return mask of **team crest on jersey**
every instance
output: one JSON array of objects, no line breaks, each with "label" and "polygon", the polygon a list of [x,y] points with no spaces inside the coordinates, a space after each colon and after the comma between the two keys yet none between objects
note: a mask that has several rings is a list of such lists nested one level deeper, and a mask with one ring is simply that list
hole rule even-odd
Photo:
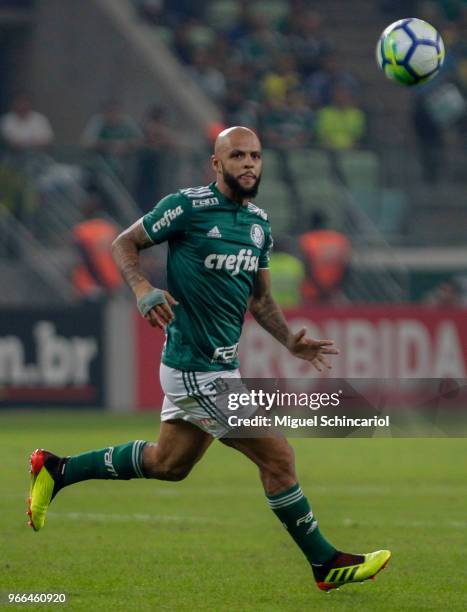
[{"label": "team crest on jersey", "polygon": [[262,248],[264,244],[265,238],[264,231],[262,227],[258,224],[253,224],[251,227],[250,236],[252,241],[258,248]]}]

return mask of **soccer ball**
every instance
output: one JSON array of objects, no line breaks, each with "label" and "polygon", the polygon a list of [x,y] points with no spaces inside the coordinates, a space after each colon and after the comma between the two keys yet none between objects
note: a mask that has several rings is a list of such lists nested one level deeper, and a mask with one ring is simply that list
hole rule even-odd
[{"label": "soccer ball", "polygon": [[445,55],[444,45],[441,37],[435,28],[425,21],[415,18],[408,18],[394,22],[384,30],[377,44],[376,55],[378,64],[388,78],[396,81],[404,85],[410,86],[423,83],[434,77],[439,71],[443,63]]}]

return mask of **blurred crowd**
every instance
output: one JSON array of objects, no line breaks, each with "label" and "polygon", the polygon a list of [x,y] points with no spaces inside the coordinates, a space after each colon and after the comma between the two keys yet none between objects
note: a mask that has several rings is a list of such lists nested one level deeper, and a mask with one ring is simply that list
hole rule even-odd
[{"label": "blurred crowd", "polygon": [[[244,0],[202,0],[195,3],[184,0],[133,0],[137,11],[172,48],[200,86],[222,108],[224,125],[245,124],[258,131],[266,146],[288,148],[319,146],[331,149],[351,149],[362,145],[374,145],[362,99],[362,87],[355,75],[340,68],[334,51],[335,43],[317,5],[301,0],[275,0],[269,3]],[[467,6],[464,0],[380,0],[380,9],[389,21],[414,15],[436,25],[449,49],[442,75],[425,86],[416,89],[412,106],[412,123],[418,150],[423,179],[430,183],[438,182],[446,165],[446,151],[448,147],[466,148],[467,138]]]},{"label": "blurred crowd", "polygon": [[[205,135],[207,145],[224,125],[247,125],[258,132],[266,148],[283,150],[321,146],[331,152],[350,150],[372,143],[362,99],[362,85],[355,75],[341,68],[323,16],[305,0],[275,0],[269,3],[244,0],[133,0],[136,10],[171,47],[192,77],[222,112],[222,122]],[[380,0],[380,9],[391,19],[397,19],[411,7],[412,13],[438,25],[449,51],[444,72],[436,80],[416,90],[413,97],[412,118],[424,179],[431,183],[438,180],[442,172],[447,142],[467,143],[467,7],[462,0],[440,0],[436,2]],[[142,119],[126,114],[118,99],[107,99],[83,127],[80,144],[85,152],[104,162],[107,170],[120,180],[132,194],[142,214],[146,212],[167,192],[167,169],[183,147],[169,110],[159,105],[150,105]],[[304,220],[302,233],[291,240],[284,236],[278,238],[271,265],[278,300],[284,308],[316,303],[345,301],[343,290],[351,261],[351,245],[347,238],[329,226],[322,212],[316,211],[312,218]],[[106,215],[105,198],[92,179],[92,165],[78,175],[58,173],[56,167],[42,176],[40,188],[45,194],[59,181],[68,185],[78,183],[82,191],[82,218],[72,234],[81,260],[73,274],[78,293],[89,299],[121,288],[109,259],[99,263],[99,246],[104,239],[108,245],[119,229]],[[11,99],[10,109],[0,118],[0,150],[4,160],[18,160],[23,170],[29,161],[48,154],[56,138],[50,120],[36,109],[27,93],[20,92]],[[457,292],[442,288],[426,298],[427,303],[446,302]],[[10,170],[2,185],[10,186],[13,201],[21,177]],[[160,284],[161,269],[153,269],[147,259],[148,273]],[[7,188],[2,195],[3,204],[9,199]]]},{"label": "blurred crowd", "polygon": [[366,117],[360,103],[360,84],[353,74],[340,70],[334,52],[334,42],[326,32],[323,16],[304,0],[292,0],[280,2],[255,4],[246,0],[234,2],[195,2],[152,0],[135,0],[138,11],[160,31],[194,79],[211,99],[222,108],[224,125],[247,125],[261,134],[265,146],[288,148],[319,146],[338,149],[357,147],[366,136]]},{"label": "blurred crowd", "polygon": [[[448,149],[455,150],[458,158],[464,158],[467,141],[467,3],[462,0],[432,0],[417,3],[417,15],[428,22],[436,25],[442,37],[447,51],[444,66],[437,78],[416,89],[414,93],[412,108],[412,120],[422,168],[422,176],[425,182],[432,184],[441,180],[446,170]],[[456,175],[448,174],[448,180],[464,179],[464,169],[459,167]],[[386,3],[388,10],[390,3]]]},{"label": "blurred crowd", "polygon": [[[176,153],[180,144],[177,132],[173,129],[166,108],[151,104],[140,124],[124,112],[117,99],[108,99],[97,113],[90,117],[84,128],[80,143],[83,149],[105,163],[107,170],[113,173],[130,190],[142,212],[150,210],[158,199],[163,196],[165,187],[164,172],[172,154]],[[27,173],[30,165],[42,164],[47,167],[47,159],[45,155],[51,148],[54,142],[55,135],[49,119],[33,107],[31,97],[25,92],[18,92],[13,98],[9,109],[0,119],[0,151],[2,162],[12,167],[20,168]],[[88,173],[92,171],[92,162],[87,168]]]}]

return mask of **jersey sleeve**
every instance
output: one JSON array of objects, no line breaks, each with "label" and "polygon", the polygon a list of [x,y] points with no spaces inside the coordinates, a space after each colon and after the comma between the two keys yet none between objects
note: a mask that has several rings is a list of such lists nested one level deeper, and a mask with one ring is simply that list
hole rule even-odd
[{"label": "jersey sleeve", "polygon": [[269,268],[269,263],[271,252],[273,245],[273,240],[269,224],[268,226],[268,230],[265,237],[265,242],[260,254],[259,259],[259,266],[258,264],[259,269],[265,269]]},{"label": "jersey sleeve", "polygon": [[188,201],[181,193],[167,195],[148,213],[143,218],[143,225],[147,234],[152,241],[157,244],[164,242],[184,233],[188,228],[190,209]]}]

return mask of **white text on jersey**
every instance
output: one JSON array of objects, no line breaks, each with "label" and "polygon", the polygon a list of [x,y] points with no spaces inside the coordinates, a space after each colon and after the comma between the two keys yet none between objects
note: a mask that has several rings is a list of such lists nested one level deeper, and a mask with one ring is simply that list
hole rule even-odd
[{"label": "white text on jersey", "polygon": [[233,254],[210,254],[205,258],[204,263],[205,267],[212,270],[219,270],[224,269],[230,272],[233,276],[238,275],[241,269],[245,271],[258,271],[258,257],[253,255],[251,249],[241,249],[237,255]]},{"label": "white text on jersey", "polygon": [[195,208],[218,205],[220,201],[215,197],[211,197],[213,198],[197,199],[192,200],[192,204],[194,208]]},{"label": "white text on jersey", "polygon": [[171,222],[183,213],[183,209],[181,205],[180,205],[175,208],[166,210],[161,218],[157,222],[153,224],[152,229],[153,232],[157,232],[163,227],[169,227],[171,224]]}]

